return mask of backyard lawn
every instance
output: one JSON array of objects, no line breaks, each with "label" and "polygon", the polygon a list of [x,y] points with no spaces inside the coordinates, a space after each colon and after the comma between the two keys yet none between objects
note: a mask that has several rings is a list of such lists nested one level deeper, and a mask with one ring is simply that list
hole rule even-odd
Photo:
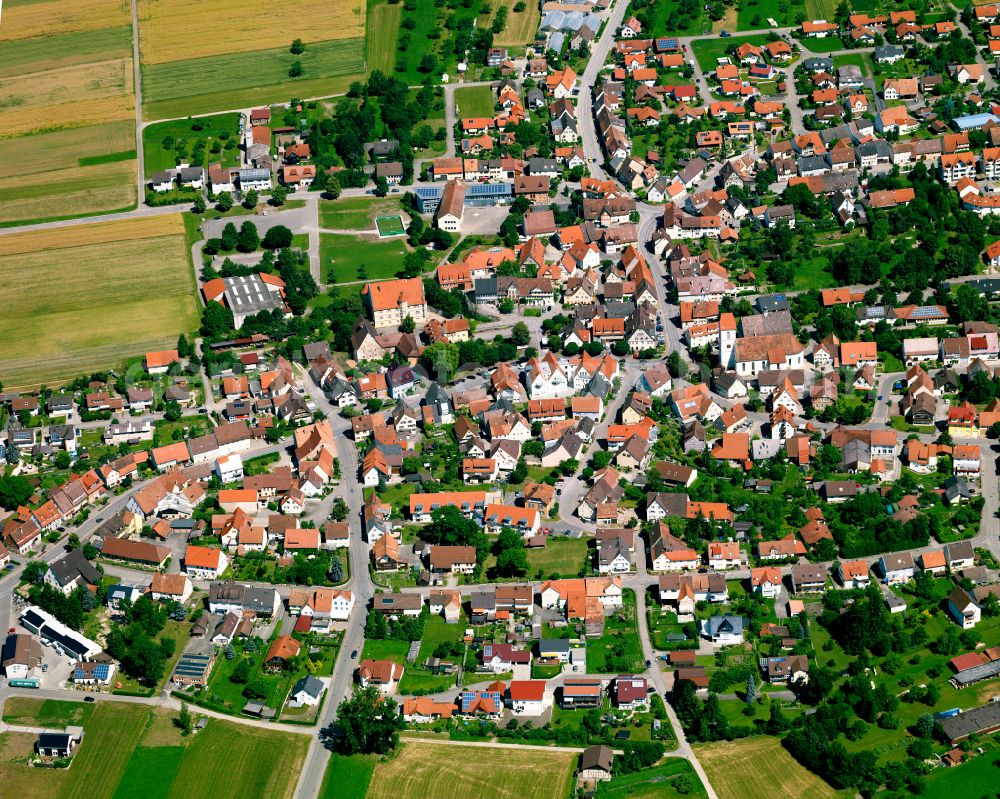
[{"label": "backyard lawn", "polygon": [[[680,799],[684,797],[698,799],[707,795],[701,782],[688,761],[681,758],[669,758],[654,767],[629,774],[615,776],[610,782],[599,783],[595,799]],[[674,787],[674,782],[680,775],[685,775],[692,789],[682,793]]]},{"label": "backyard lawn", "polygon": [[728,38],[721,38],[699,39],[694,41],[691,46],[700,66],[703,71],[714,71],[717,65],[717,59],[725,56],[731,49],[745,43],[749,43],[757,45],[763,45],[769,40],[766,34],[754,34],[747,36],[739,36]]},{"label": "backyard lawn", "polygon": [[475,86],[455,89],[456,117],[460,119],[467,117],[492,117],[495,103],[493,93],[489,86]]}]

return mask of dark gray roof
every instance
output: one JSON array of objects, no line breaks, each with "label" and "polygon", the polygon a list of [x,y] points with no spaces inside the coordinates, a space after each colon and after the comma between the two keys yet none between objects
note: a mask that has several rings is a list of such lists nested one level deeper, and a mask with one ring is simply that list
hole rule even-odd
[{"label": "dark gray roof", "polygon": [[50,568],[58,583],[62,586],[66,586],[79,577],[87,584],[98,585],[101,580],[101,573],[84,557],[81,548],[72,551],[62,558],[50,564]]}]

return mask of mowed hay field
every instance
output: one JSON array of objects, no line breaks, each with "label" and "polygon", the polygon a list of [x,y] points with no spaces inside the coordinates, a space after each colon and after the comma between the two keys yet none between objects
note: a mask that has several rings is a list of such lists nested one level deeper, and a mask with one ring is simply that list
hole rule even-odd
[{"label": "mowed hay field", "polygon": [[45,383],[50,385],[88,371],[118,366],[129,357],[172,344],[179,333],[195,330],[199,310],[180,214],[65,227],[0,236],[0,306],[6,310],[0,317],[0,381],[12,388],[26,388]]},{"label": "mowed hay field", "polygon": [[776,797],[808,797],[812,799],[836,799],[842,795],[823,780],[800,765],[784,748],[778,739],[766,735],[730,742],[721,742],[695,747],[696,754],[707,774],[710,782],[720,799],[772,799]]},{"label": "mowed hay field", "polygon": [[[118,0],[52,3],[15,1],[13,9],[31,8],[33,15],[59,11],[63,6],[91,11],[80,18],[81,28],[2,42],[4,57],[0,63],[0,158],[6,166],[0,181],[0,226],[127,209],[136,204],[134,93],[130,27],[121,27]],[[10,30],[9,9],[0,32]],[[88,29],[85,25],[116,24],[112,27]]]},{"label": "mowed hay field", "polygon": [[495,799],[556,799],[568,796],[578,755],[572,752],[521,750],[514,752],[506,748],[468,747],[422,744],[408,740],[394,759],[377,765],[366,799],[464,799],[475,796],[489,796]]},{"label": "mowed hay field", "polygon": [[[303,98],[344,92],[352,81],[362,78],[365,68],[366,0],[298,0],[253,7],[231,0],[207,4],[199,0],[139,0],[140,56],[142,66],[144,113],[148,119],[172,118],[250,105],[286,102],[293,96]],[[305,52],[295,57],[288,50],[295,37],[306,43]],[[287,75],[293,62],[300,61],[304,74],[295,80]]]},{"label": "mowed hay field", "polygon": [[366,58],[369,71],[379,70],[386,75],[393,75],[396,59],[396,50],[403,7],[401,3],[390,4],[382,0],[371,4],[368,9],[366,41]]},{"label": "mowed hay field", "polygon": [[0,796],[28,796],[37,799],[228,799],[234,796],[261,796],[270,799],[291,798],[308,746],[308,735],[258,729],[214,719],[195,735],[183,738],[173,723],[176,713],[143,705],[99,701],[92,714],[84,723],[85,737],[68,770],[31,769],[22,762],[30,754],[36,735],[0,735]]},{"label": "mowed hay field", "polygon": [[519,0],[490,0],[490,6],[495,14],[500,7],[506,6],[508,10],[508,15],[506,23],[500,33],[494,36],[494,45],[498,46],[511,47],[525,45],[534,41],[541,15],[539,3],[529,1],[522,12],[514,12],[513,8]]}]

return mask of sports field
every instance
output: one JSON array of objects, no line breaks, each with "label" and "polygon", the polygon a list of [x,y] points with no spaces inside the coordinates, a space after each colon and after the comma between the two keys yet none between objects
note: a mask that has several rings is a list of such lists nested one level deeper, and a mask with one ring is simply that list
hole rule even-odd
[{"label": "sports field", "polygon": [[514,754],[510,749],[479,747],[472,749],[467,747],[423,744],[408,740],[394,760],[377,764],[366,799],[465,799],[472,796],[489,796],[493,799],[551,799],[568,796],[578,755],[574,753],[519,750]]},{"label": "sports field", "polygon": [[86,371],[118,366],[127,358],[172,344],[179,333],[192,331],[197,325],[198,307],[181,218],[178,214],[0,235],[0,306],[6,310],[0,318],[0,381],[12,388],[25,388],[44,383],[52,385]]},{"label": "sports field", "polygon": [[520,12],[514,12],[513,8],[519,0],[490,0],[490,6],[495,14],[500,7],[507,7],[508,13],[506,23],[500,33],[494,36],[494,46],[513,47],[529,44],[533,41],[539,25],[541,12],[539,4],[534,2],[527,2],[524,10]]},{"label": "sports field", "polygon": [[[778,739],[766,735],[730,742],[721,742],[695,747],[695,752],[707,774],[709,781],[721,799],[772,799],[777,796],[788,797],[809,797],[813,799],[836,799],[840,795],[822,779],[802,767],[784,748]],[[753,774],[753,779],[747,779],[748,774]]]},{"label": "sports field", "polygon": [[374,227],[374,220],[379,216],[387,215],[399,209],[397,200],[360,197],[358,198],[342,198],[335,200],[320,200],[319,207],[320,227],[327,230],[353,230],[371,232]]},{"label": "sports field", "polygon": [[456,116],[460,118],[471,117],[492,117],[494,113],[495,99],[492,89],[488,86],[477,86],[455,89],[455,102],[457,109]]},{"label": "sports field", "polygon": [[380,237],[389,237],[403,235],[405,232],[401,217],[397,215],[390,216],[378,217],[376,223]]},{"label": "sports field", "polygon": [[399,239],[381,241],[374,239],[345,235],[324,233],[320,235],[320,255],[321,273],[325,283],[337,284],[362,280],[378,280],[394,278],[401,269],[406,251],[405,244]]},{"label": "sports field", "polygon": [[261,729],[212,719],[200,733],[184,738],[172,721],[177,714],[143,705],[101,701],[84,722],[85,737],[68,770],[33,769],[22,764],[36,736],[30,735],[0,735],[0,783],[4,796],[30,796],[35,799],[225,799],[235,796],[262,796],[284,799],[291,797],[308,747],[308,736]]}]

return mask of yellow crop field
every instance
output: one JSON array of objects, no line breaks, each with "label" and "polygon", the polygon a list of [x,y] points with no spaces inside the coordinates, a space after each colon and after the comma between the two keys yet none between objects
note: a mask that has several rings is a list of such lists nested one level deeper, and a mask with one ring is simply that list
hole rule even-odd
[{"label": "yellow crop field", "polygon": [[0,235],[0,257],[34,252],[43,250],[47,251],[169,236],[184,236],[183,221],[179,213],[122,220],[117,220],[65,227],[12,233]]},{"label": "yellow crop field", "polygon": [[125,0],[19,0],[3,0],[3,22],[0,26],[0,41],[9,41],[74,32],[110,28],[131,24],[130,2]]},{"label": "yellow crop field", "polygon": [[14,137],[35,131],[85,126],[129,118],[134,112],[132,69],[131,59],[115,59],[107,61],[33,73],[0,80],[0,137]]},{"label": "yellow crop field", "polygon": [[[140,53],[143,65],[156,64],[222,54],[245,52],[288,46],[294,38],[301,38],[305,43],[363,37],[365,33],[366,0],[287,0],[281,3],[268,3],[249,6],[238,0],[217,0],[208,4],[202,0],[138,0]],[[247,63],[248,75],[252,75],[252,61]]]},{"label": "yellow crop field", "polygon": [[[800,765],[775,738],[766,735],[731,742],[720,742],[697,747],[695,751],[708,776],[709,781],[721,799],[768,799],[772,797],[809,797],[813,799],[835,799],[839,795],[829,784]],[[751,781],[746,778],[749,773],[755,775]]]},{"label": "yellow crop field", "polygon": [[[501,747],[471,749],[459,746],[428,745],[409,740],[393,760],[376,765],[366,799],[422,799],[429,796],[438,799],[463,799],[470,796],[488,795],[500,799],[548,799],[568,796],[577,758],[574,752],[556,751],[520,750],[514,758],[510,751]],[[474,760],[476,768],[467,766]]]},{"label": "yellow crop field", "polygon": [[491,0],[490,5],[494,13],[501,7],[507,6],[508,12],[506,24],[499,34],[494,36],[494,45],[506,47],[524,45],[534,41],[540,20],[541,12],[537,2],[528,2],[525,9],[520,12],[514,12],[513,7],[519,0]]},{"label": "yellow crop field", "polygon": [[124,209],[135,205],[137,192],[135,159],[88,166],[67,168],[38,173],[28,182],[21,176],[0,179],[0,224],[53,218],[63,216],[80,216]]},{"label": "yellow crop field", "polygon": [[180,215],[108,222],[0,236],[0,306],[6,309],[0,320],[0,380],[9,387],[26,388],[44,383],[53,385],[92,370],[119,366],[126,358],[173,343],[179,333],[192,331],[197,324],[198,306]]}]

